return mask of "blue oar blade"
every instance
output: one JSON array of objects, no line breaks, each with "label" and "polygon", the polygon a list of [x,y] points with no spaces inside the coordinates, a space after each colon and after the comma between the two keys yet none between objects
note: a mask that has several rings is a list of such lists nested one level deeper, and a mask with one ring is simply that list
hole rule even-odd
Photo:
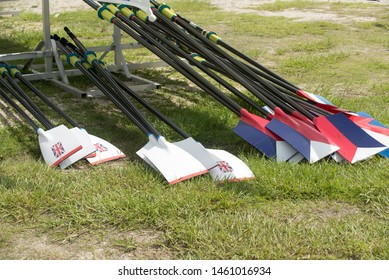
[{"label": "blue oar blade", "polygon": [[276,149],[277,145],[276,140],[271,137],[263,132],[257,129],[243,121],[239,121],[238,125],[232,131],[239,136],[244,140],[268,157],[271,158],[275,158],[277,154]]},{"label": "blue oar blade", "polygon": [[311,163],[313,163],[337,151],[340,148],[310,125],[286,115],[283,111],[276,107],[274,118],[268,123],[266,127],[283,139],[300,153]]},{"label": "blue oar blade", "polygon": [[322,116],[315,118],[315,124],[321,132],[334,141],[340,148],[339,153],[348,161],[352,163],[366,159],[386,149],[386,146],[372,137],[364,131],[342,113],[338,113],[330,116]]},{"label": "blue oar blade", "polygon": [[297,153],[295,149],[282,139],[276,135],[266,128],[266,126],[269,122],[268,120],[251,113],[250,113],[245,109],[240,109],[241,117],[240,121],[236,127],[235,126],[234,132],[257,149],[263,153],[269,158],[273,158],[275,157],[278,162],[283,162],[287,161]]}]

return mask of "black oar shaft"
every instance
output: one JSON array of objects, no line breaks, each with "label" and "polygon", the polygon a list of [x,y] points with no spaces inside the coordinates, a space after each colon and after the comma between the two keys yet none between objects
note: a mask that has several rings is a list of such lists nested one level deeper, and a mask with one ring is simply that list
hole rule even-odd
[{"label": "black oar shaft", "polygon": [[[105,67],[104,69],[97,59],[93,59],[92,66],[102,75],[112,88],[117,98],[123,102],[127,108],[131,110],[138,119],[148,131],[156,136],[161,135],[156,129],[136,107],[128,98],[122,91],[122,89],[111,76],[109,72]],[[75,43],[85,55],[88,51],[86,47],[82,43],[69,29],[70,28],[65,27],[65,30],[69,36],[73,39]]]},{"label": "black oar shaft", "polygon": [[16,104],[0,87],[0,95],[16,110],[25,120],[28,124],[32,126],[32,127],[36,132],[39,128],[38,125],[31,119],[29,115]]},{"label": "black oar shaft", "polygon": [[22,104],[24,108],[30,112],[46,129],[50,129],[54,127],[52,123],[48,120],[38,108],[33,106],[28,102],[21,96],[20,96],[18,91],[17,91],[10,85],[7,82],[0,78],[0,84],[5,88],[6,88],[8,92]]},{"label": "black oar shaft", "polygon": [[[141,122],[139,122],[138,118],[124,106],[121,103],[106,87],[93,72],[89,71],[82,65],[81,61],[76,61],[75,66],[99,88],[117,107],[136,125],[137,125],[140,130],[148,136],[149,132],[144,126]],[[57,45],[65,54],[69,55],[70,51],[58,41],[57,40]]]},{"label": "black oar shaft", "polygon": [[[212,96],[217,100],[239,116],[240,116],[240,107],[216,88],[207,80],[200,75],[191,67],[182,61],[170,52],[146,33],[142,31],[135,26],[131,26],[131,28],[127,25],[120,21],[117,17],[113,17],[110,21],[147,48],[159,57],[197,85]],[[99,6],[93,2],[86,0],[82,0],[95,9],[99,9]],[[135,32],[132,28],[136,29],[139,33]],[[141,34],[142,36],[138,35]]]}]

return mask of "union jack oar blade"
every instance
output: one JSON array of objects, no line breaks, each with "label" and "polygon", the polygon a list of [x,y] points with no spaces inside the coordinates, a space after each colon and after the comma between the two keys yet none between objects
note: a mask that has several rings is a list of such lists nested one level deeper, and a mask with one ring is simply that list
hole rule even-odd
[{"label": "union jack oar blade", "polygon": [[[174,144],[192,155],[197,159],[208,169],[209,173],[214,180],[219,181],[229,180],[230,181],[235,181],[254,178],[254,175],[247,165],[242,161],[235,156],[226,151],[206,148],[200,143],[190,137],[186,139],[175,143]],[[230,166],[227,169],[218,171],[218,170],[214,168],[222,162],[226,163],[226,166]]]},{"label": "union jack oar blade", "polygon": [[70,166],[80,160],[88,156],[93,154],[95,155],[96,148],[91,141],[86,131],[75,127],[75,128],[68,129],[80,143],[82,145],[82,149],[73,154],[69,157],[62,161],[59,165],[61,169],[64,169]]},{"label": "union jack oar blade", "polygon": [[282,139],[270,131],[266,127],[269,121],[265,119],[250,113],[247,110],[243,109],[239,112],[241,113],[241,118],[239,122],[233,131],[235,133],[243,139],[265,155],[270,158],[276,158],[277,161],[282,162],[286,161],[295,155],[297,151]]},{"label": "union jack oar blade", "polygon": [[315,118],[314,122],[318,129],[324,134],[334,141],[340,148],[338,152],[348,161],[351,163],[366,159],[386,149],[387,147],[364,131],[353,122],[343,113],[338,113],[327,117],[322,116]]},{"label": "union jack oar blade", "polygon": [[336,144],[310,125],[286,115],[280,108],[275,108],[275,114],[273,119],[267,124],[267,128],[289,143],[294,148],[306,158],[311,164],[335,152],[340,149]]},{"label": "union jack oar blade", "polygon": [[[365,119],[364,123],[359,122],[361,121],[356,122],[358,126],[359,126],[364,129],[367,129],[365,130],[367,133],[367,130],[377,132],[375,133],[383,134],[387,136],[389,136],[389,129],[383,124],[366,112],[357,112],[358,116]],[[389,158],[389,148],[385,150],[378,154],[384,157]],[[353,116],[351,116],[350,119],[354,120]]]},{"label": "union jack oar blade", "polygon": [[56,166],[63,161],[78,151],[82,149],[82,146],[79,142],[73,135],[66,126],[61,125],[46,131],[42,129],[37,130],[40,148],[44,159],[47,164],[51,166]]},{"label": "union jack oar blade", "polygon": [[174,184],[202,174],[208,173],[208,169],[197,159],[192,155],[178,146],[165,140],[164,136],[159,136],[157,139],[152,133],[149,137],[149,141],[146,145],[136,153],[154,168],[160,172],[170,184]]},{"label": "union jack oar blade", "polygon": [[241,160],[227,151],[222,150],[205,148],[201,143],[195,141],[193,138],[190,137],[182,141],[176,142],[174,144],[192,155],[200,161],[209,171],[209,173],[214,180],[219,181],[236,181],[250,179],[254,178],[254,174],[246,164]]},{"label": "union jack oar blade", "polygon": [[209,149],[208,147],[207,151],[212,157],[216,163],[214,167],[209,170],[210,175],[216,180],[221,181],[238,181],[251,179],[256,178],[251,170],[242,160],[226,151],[222,150],[214,149]]},{"label": "union jack oar blade", "polygon": [[112,144],[103,139],[93,135],[89,134],[88,135],[91,141],[96,149],[96,153],[94,157],[86,157],[87,161],[92,165],[95,165],[110,161],[111,161],[126,157],[126,155],[118,148]]}]

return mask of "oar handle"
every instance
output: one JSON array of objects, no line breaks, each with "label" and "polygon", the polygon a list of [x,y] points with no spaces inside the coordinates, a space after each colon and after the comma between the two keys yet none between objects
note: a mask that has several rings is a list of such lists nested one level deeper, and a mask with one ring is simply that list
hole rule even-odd
[{"label": "oar handle", "polygon": [[75,35],[71,32],[69,28],[65,26],[64,29],[65,31],[68,35],[75,43],[77,46],[82,52],[86,52],[87,50],[83,44],[79,41]]}]

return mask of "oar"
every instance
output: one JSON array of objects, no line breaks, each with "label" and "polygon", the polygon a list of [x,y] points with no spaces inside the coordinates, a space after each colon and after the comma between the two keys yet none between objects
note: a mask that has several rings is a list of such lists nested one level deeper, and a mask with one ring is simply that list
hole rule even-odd
[{"label": "oar", "polygon": [[[2,89],[1,94],[10,104],[34,129],[38,134],[38,141],[42,155],[46,163],[50,166],[56,166],[69,157],[81,149],[83,148],[66,127],[62,125],[46,130],[46,131],[38,126],[25,111],[18,106]],[[33,111],[31,106],[12,89],[7,88],[10,93],[36,118],[40,121],[43,119]]]},{"label": "oar", "polygon": [[[119,93],[115,93],[104,84],[100,80],[93,72],[89,71],[84,67],[83,62],[79,59],[75,53],[71,53],[67,48],[57,41],[57,45],[67,56],[68,62],[79,69],[86,76],[139,128],[143,132],[148,136],[149,141],[142,149],[142,156],[152,167],[160,172],[171,185],[175,183],[209,172],[204,165],[203,165],[191,155],[176,145],[165,140],[132,103],[127,102],[125,107],[122,103],[123,100],[127,100],[125,97],[121,96],[122,99],[118,99],[116,94],[121,94]],[[131,111],[126,108],[131,107]],[[133,113],[137,111],[137,115]]]},{"label": "oar", "polygon": [[[73,128],[69,130],[75,139],[79,142],[82,147],[80,150],[63,160],[59,165],[63,170],[78,161],[90,155],[95,153],[96,149],[88,136],[85,131],[81,131],[81,130],[77,128]],[[5,64],[0,64],[0,70],[2,74],[17,92],[27,103],[30,108],[28,109],[34,112],[35,116],[39,116],[39,118],[48,130],[54,127],[53,125],[39,108],[32,100],[14,80],[8,72],[8,69]]]},{"label": "oar", "polygon": [[[263,114],[267,114],[262,108],[243,94],[230,84],[198,62],[196,58],[189,55],[156,31],[151,28],[141,20],[134,16],[141,13],[138,10],[135,14],[125,6],[119,6],[120,10],[112,5],[107,5],[106,7],[117,16],[132,27],[135,27],[128,20],[134,21],[137,24],[151,35],[164,44],[166,48],[158,47],[172,58],[170,51],[171,52],[176,52],[201,69],[201,70],[235,95],[242,99],[251,106],[255,108]],[[234,130],[236,133],[259,150],[263,152],[268,156],[272,157],[275,154],[269,153],[269,149],[266,149],[264,143],[268,142],[265,136],[257,135],[256,130],[265,130],[265,134],[269,132],[259,126],[253,128],[249,126],[256,126],[252,124],[242,124],[240,130],[238,129]],[[272,140],[277,142],[278,152],[276,151],[278,161],[284,161],[289,160],[289,158],[297,152],[291,146],[286,143],[283,143],[273,135],[268,136],[275,138]],[[227,107],[232,107],[227,104],[231,103],[221,98],[221,102]],[[215,96],[220,96],[220,93],[215,92]],[[177,62],[182,62],[173,56]],[[213,87],[210,91],[215,91],[215,88]],[[295,156],[294,162],[298,159]],[[199,82],[203,84],[204,80]],[[180,67],[171,65],[176,68]],[[245,129],[241,129],[244,125]],[[260,139],[266,139],[264,141]]]},{"label": "oar", "polygon": [[[47,97],[30,82],[26,79],[23,76],[16,66],[10,66],[5,64],[7,67],[9,73],[12,77],[16,78],[20,81],[32,92],[37,96],[44,102],[54,111],[65,119],[69,124],[74,127],[70,130],[79,135],[77,139],[82,142],[83,150],[87,147],[91,147],[90,150],[92,151],[90,155],[86,154],[86,158],[89,163],[93,165],[99,164],[101,163],[118,159],[125,157],[125,154],[112,144],[105,140],[101,138],[94,135],[88,133],[85,129],[80,127],[73,119],[62,110]],[[73,155],[60,164],[61,168],[64,168],[68,166],[77,161],[77,158]]]},{"label": "oar", "polygon": [[[314,122],[316,127],[326,136],[337,144],[341,148],[339,152],[350,162],[355,162],[364,159],[373,155],[386,146],[380,143],[381,139],[377,142],[378,137],[372,137],[353,123],[346,120],[342,114],[337,114],[334,116],[326,117],[322,116],[316,117],[300,106],[299,106],[288,97],[280,92],[273,86],[257,76],[257,81],[260,81],[262,86],[286,102],[291,105],[300,113]],[[252,77],[256,75],[251,69],[245,66],[242,62],[238,61],[203,37],[189,24],[181,20],[164,5],[158,8],[160,13],[165,13],[166,16],[186,29],[187,31],[205,44],[211,49],[228,60],[248,75]],[[267,127],[274,132],[278,131],[280,136],[293,145],[293,139],[287,137],[290,133],[285,134],[285,130],[282,128],[283,124],[278,121],[280,118],[275,117]],[[207,59],[211,59],[215,63],[219,65],[217,60],[204,48],[200,51],[207,55]],[[244,86],[268,105],[268,106],[273,107],[260,95],[245,85]],[[304,151],[299,150],[297,146],[302,138],[296,134],[295,148],[304,154]],[[286,111],[300,118],[296,111],[288,111],[288,107],[281,107]],[[294,125],[286,119],[283,119],[284,123],[288,123],[290,127]],[[275,115],[282,112],[277,108]],[[305,151],[308,155],[310,151]],[[229,72],[230,76],[234,73]],[[228,68],[222,68],[228,70]]]},{"label": "oar", "polygon": [[[285,114],[280,114],[276,111],[275,119],[282,120],[286,125],[286,123],[294,129],[290,129],[288,134],[281,138],[285,140],[295,148],[311,162],[314,162],[334,152],[339,148],[323,135],[316,130],[305,123],[301,123],[297,120],[290,121],[290,117]],[[243,85],[252,92],[254,92],[261,97],[260,99],[268,105],[275,108],[275,105],[269,99],[264,96],[247,81],[243,77],[235,75],[235,73],[224,64],[221,61],[213,59],[214,62],[226,70],[229,74],[233,76]],[[159,12],[154,9],[154,11],[158,18],[165,24],[177,29],[173,24],[162,16]],[[211,52],[203,48],[193,41],[192,44],[197,44],[195,48],[202,48],[202,52],[207,53],[207,58],[213,56]],[[317,146],[315,144],[318,140],[322,143],[319,150],[316,150]],[[291,132],[295,132],[297,136],[291,137]],[[302,146],[301,144],[301,139],[306,138]],[[180,29],[176,31],[183,33]],[[326,146],[329,149],[322,149]],[[311,149],[316,152],[311,153]],[[281,130],[284,130],[282,126]]]},{"label": "oar", "polygon": [[[113,92],[120,101],[141,120],[142,120],[145,125],[152,129],[151,124],[147,122],[145,117],[137,109],[122,91],[121,87],[117,84],[106,67],[103,67],[102,63],[98,61],[96,55],[92,52],[88,51],[83,45],[69,29],[65,26],[65,30],[69,36],[73,39],[80,49],[84,56],[85,60],[89,61],[93,66],[104,78],[112,88]],[[196,159],[204,165],[207,169],[211,168],[209,158],[204,148],[192,139],[188,137],[188,139],[181,141],[180,144],[175,144],[180,148]],[[151,148],[148,147],[141,150],[138,154],[143,158],[147,158],[147,160],[152,162],[154,161],[159,162],[159,157],[152,159],[154,156]],[[164,168],[164,166],[158,167],[157,165],[153,164],[155,166],[159,169]],[[151,130],[154,134],[159,136],[155,130]]]},{"label": "oar", "polygon": [[[236,55],[242,59],[263,72],[256,72],[269,80],[287,88],[300,96],[308,99],[312,101],[321,103],[323,101],[328,104],[330,104],[327,99],[320,95],[314,94],[307,92],[293,84],[259,63],[243,53],[239,51],[224,41],[218,36],[216,32],[210,31],[205,30],[195,23],[185,18],[180,14],[174,12],[168,5],[164,4],[166,10],[165,12],[167,16],[174,14],[184,21],[185,21],[192,26],[207,39],[216,44],[221,46],[232,53]],[[158,8],[162,5],[154,0],[149,1]]]},{"label": "oar", "polygon": [[[138,28],[137,31],[143,36],[140,36],[126,25],[120,21],[110,12],[106,6],[100,7],[92,1],[83,0],[93,8],[98,10],[98,16],[111,22],[117,26],[132,37],[150,50],[186,77],[192,81],[202,89],[236,114],[243,117],[242,119],[251,130],[243,135],[239,135],[241,131],[236,131],[237,134],[246,140],[248,138],[252,138],[254,146],[270,157],[275,157],[277,153],[276,148],[281,139],[275,136],[269,131],[264,129],[265,123],[262,121],[267,121],[257,116],[252,115],[245,110],[236,105],[233,101],[225,96],[221,97],[223,93],[215,87],[180,59],[170,52],[146,33]],[[285,146],[286,143],[282,141],[281,146]],[[120,12],[117,16],[124,17]],[[294,150],[291,154],[292,155],[296,154]],[[290,152],[290,149],[286,148],[287,152]],[[282,149],[278,149],[282,154]],[[132,24],[130,21],[126,24]],[[137,28],[136,26],[132,26],[132,28]],[[285,158],[290,158],[290,156],[286,156]]]},{"label": "oar", "polygon": [[[237,157],[223,150],[209,149],[199,149],[197,144],[193,146],[197,149],[192,148],[192,138],[169,119],[131,89],[123,82],[118,78],[110,73],[113,80],[128,94],[138,102],[145,108],[156,116],[174,130],[185,139],[190,139],[190,140],[178,142],[179,145],[184,149],[188,149],[192,150],[191,154],[193,155],[208,168],[210,174],[215,180],[222,181],[227,180],[232,181],[248,179],[254,178],[254,175],[247,165]],[[70,47],[79,54],[83,54],[82,50],[77,48],[73,45]],[[82,48],[81,42],[75,38],[73,33],[71,37],[74,37]],[[84,48],[85,54],[92,55],[91,53]],[[101,66],[105,64],[102,61],[98,60]],[[93,60],[98,59],[93,55],[94,56]]]}]

